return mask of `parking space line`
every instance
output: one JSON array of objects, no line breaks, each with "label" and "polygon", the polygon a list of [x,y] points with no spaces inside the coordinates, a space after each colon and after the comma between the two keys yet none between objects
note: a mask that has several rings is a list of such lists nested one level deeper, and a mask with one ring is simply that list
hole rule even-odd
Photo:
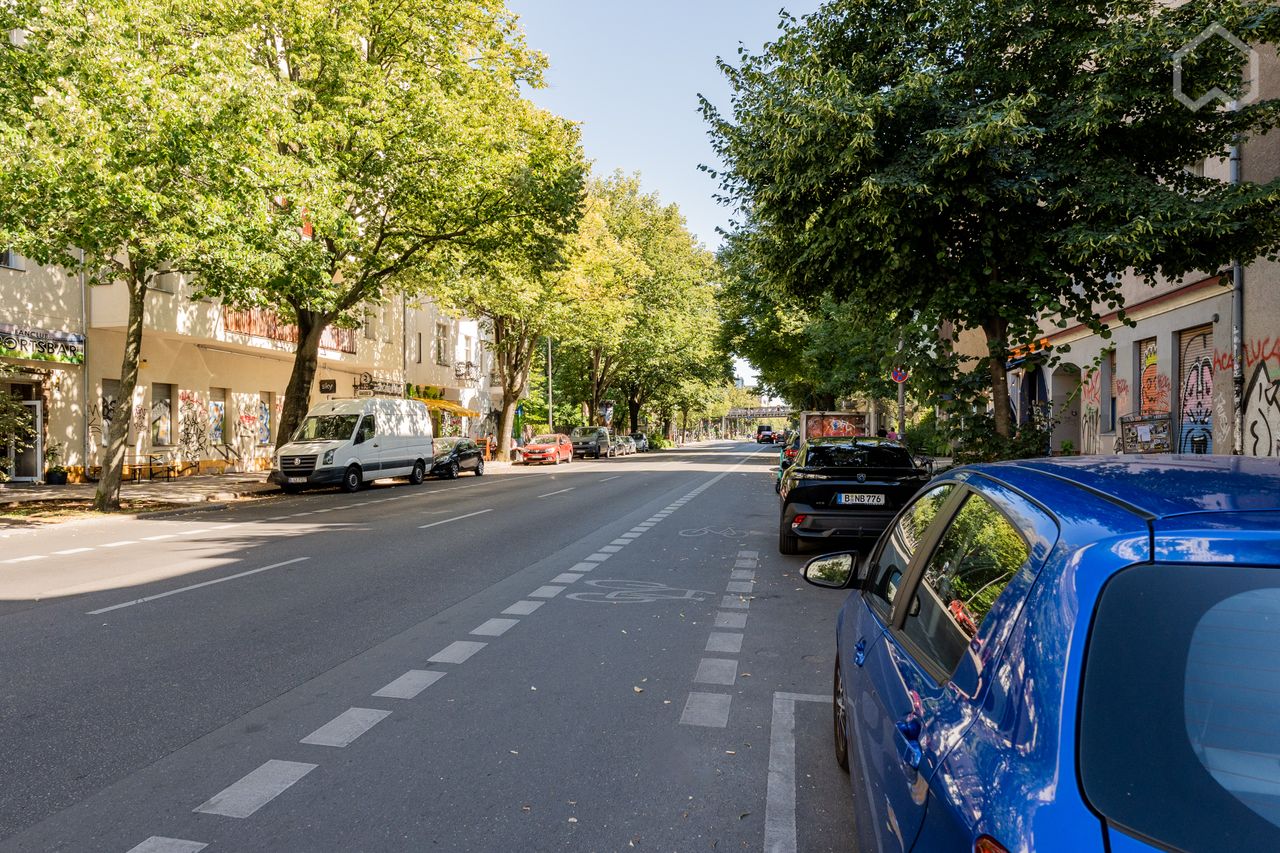
[{"label": "parking space line", "polygon": [[197,853],[207,847],[207,843],[157,836],[151,836],[131,849],[126,853]]},{"label": "parking space line", "polygon": [[371,695],[381,698],[406,699],[412,699],[445,675],[443,671],[427,670],[410,670]]},{"label": "parking space line", "polygon": [[476,516],[493,511],[492,509],[485,509],[450,518],[418,526],[420,530],[464,519]]},{"label": "parking space line", "polygon": [[796,701],[829,702],[831,697],[809,694],[775,693],[773,698],[765,819],[765,839],[764,848],[767,853],[793,853],[797,850],[795,754],[795,705]]},{"label": "parking space line", "polygon": [[538,601],[531,601],[523,600],[515,603],[502,611],[503,614],[510,615],[530,615],[546,602]]},{"label": "parking space line", "polygon": [[497,637],[502,635],[511,628],[520,622],[517,619],[490,618],[469,633],[473,635]]},{"label": "parking space line", "polygon": [[464,662],[485,647],[488,643],[473,641],[455,641],[428,659],[431,663],[448,663],[459,664]]},{"label": "parking space line", "polygon": [[679,723],[689,725],[718,728],[723,728],[727,726],[732,697],[726,694],[690,692]]},{"label": "parking space line", "polygon": [[236,818],[247,818],[316,768],[317,764],[276,760],[268,761],[193,810],[194,812],[213,814]]},{"label": "parking space line", "polygon": [[191,585],[99,609],[87,612],[87,615],[97,615],[174,595],[212,585],[241,578],[310,559],[309,557],[299,557],[220,578]]},{"label": "parking space line", "polygon": [[301,740],[302,744],[344,748],[379,722],[389,716],[391,712],[378,709],[351,707]]}]

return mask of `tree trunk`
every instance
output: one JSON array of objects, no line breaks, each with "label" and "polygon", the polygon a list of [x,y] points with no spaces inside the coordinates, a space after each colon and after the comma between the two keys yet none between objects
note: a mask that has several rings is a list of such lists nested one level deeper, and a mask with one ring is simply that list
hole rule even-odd
[{"label": "tree trunk", "polygon": [[286,443],[301,424],[310,406],[310,395],[318,365],[318,353],[321,337],[329,319],[321,313],[295,309],[299,334],[294,363],[286,390],[280,421],[277,428],[276,449]]},{"label": "tree trunk", "polygon": [[1007,379],[1006,359],[1008,323],[1002,319],[995,318],[982,324],[988,347],[988,365],[990,380],[992,384],[992,401],[994,409],[994,421],[996,433],[1005,438],[1011,437],[1010,403]]},{"label": "tree trunk", "polygon": [[634,433],[639,431],[638,420],[641,407],[641,402],[632,395],[629,395],[627,401],[630,425],[630,431]]},{"label": "tree trunk", "polygon": [[510,461],[512,448],[512,435],[516,410],[518,403],[518,396],[512,394],[504,387],[504,397],[500,411],[498,445],[497,458],[503,461]]},{"label": "tree trunk", "polygon": [[588,425],[595,425],[600,412],[600,393],[599,376],[601,351],[598,347],[591,350],[589,372],[590,396],[587,402],[588,410]]},{"label": "tree trunk", "polygon": [[139,279],[135,272],[126,279],[129,297],[129,306],[120,384],[120,406],[117,414],[110,422],[106,455],[94,500],[95,511],[106,512],[120,509],[118,491],[120,486],[128,432],[133,416],[133,397],[137,382],[143,331],[146,293],[148,288],[146,279]]}]

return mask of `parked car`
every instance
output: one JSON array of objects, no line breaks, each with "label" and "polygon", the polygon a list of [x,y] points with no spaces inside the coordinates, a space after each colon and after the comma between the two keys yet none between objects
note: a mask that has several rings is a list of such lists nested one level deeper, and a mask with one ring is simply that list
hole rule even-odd
[{"label": "parked car", "polygon": [[629,434],[635,443],[638,452],[648,452],[650,449],[649,443],[647,435],[642,432],[634,432]]},{"label": "parked car", "polygon": [[570,435],[574,455],[598,459],[602,456],[611,456],[611,434],[609,429],[605,427],[575,427]]},{"label": "parked car", "polygon": [[767,425],[758,425],[756,435],[756,443],[772,443],[773,439],[773,430],[771,426]]},{"label": "parked car", "polygon": [[827,541],[846,539],[874,539],[885,529],[901,507],[930,476],[927,467],[913,458],[906,447],[899,442],[873,437],[828,437],[801,442],[793,465],[782,474],[779,490],[781,500],[778,545],[781,554],[798,554],[802,540]]},{"label": "parked car", "polygon": [[422,483],[432,457],[432,426],[426,406],[414,400],[358,398],[328,401],[311,409],[291,438],[276,454],[269,481],[280,485],[285,492],[294,493],[307,486],[339,484],[347,492],[357,492],[367,481],[384,477],[405,477],[414,484]]},{"label": "parked car", "polygon": [[573,458],[573,446],[568,436],[561,434],[544,434],[532,438],[522,449],[522,462],[527,465],[535,462],[542,463],[550,462],[555,465],[565,462],[571,462]]},{"label": "parked car", "polygon": [[620,442],[624,450],[625,455],[632,455],[638,452],[638,447],[633,437],[629,435],[625,435],[621,437]]},{"label": "parked car", "polygon": [[780,492],[782,476],[789,467],[793,464],[798,453],[800,442],[799,433],[794,433],[784,445],[779,454],[779,463],[775,480],[775,491]]},{"label": "parked car", "polygon": [[484,472],[483,450],[473,439],[457,437],[435,439],[435,454],[430,471],[431,475],[448,479],[456,479],[463,472],[469,471],[480,477]]},{"label": "parked car", "polygon": [[1010,851],[1018,850],[1131,853],[1161,850],[1280,851],[1280,669],[1280,470],[1271,459],[1220,456],[1066,458],[962,467],[941,475],[911,500],[863,561],[848,553],[814,558],[805,568],[805,579],[822,586],[853,588],[837,618],[833,703],[836,761],[852,771],[853,819],[858,849]]}]

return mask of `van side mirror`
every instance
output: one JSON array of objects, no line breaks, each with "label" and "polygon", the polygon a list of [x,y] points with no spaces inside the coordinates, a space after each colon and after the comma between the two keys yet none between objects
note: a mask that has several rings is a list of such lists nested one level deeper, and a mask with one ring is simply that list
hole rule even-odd
[{"label": "van side mirror", "polygon": [[814,557],[807,562],[803,570],[803,576],[806,581],[819,587],[840,589],[856,586],[857,577],[856,572],[858,556],[856,552],[841,552]]}]

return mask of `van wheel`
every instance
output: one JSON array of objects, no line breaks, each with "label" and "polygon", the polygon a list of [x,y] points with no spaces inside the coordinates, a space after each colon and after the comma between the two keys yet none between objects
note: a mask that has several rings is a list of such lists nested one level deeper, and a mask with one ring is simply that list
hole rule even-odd
[{"label": "van wheel", "polygon": [[800,553],[800,544],[799,537],[791,533],[787,522],[785,516],[780,521],[778,542],[779,553],[785,555],[796,555]]},{"label": "van wheel", "polygon": [[484,459],[477,460],[477,466],[475,470],[475,476],[483,476],[484,472]]},{"label": "van wheel", "polygon": [[849,772],[847,732],[847,715],[845,709],[844,695],[840,667],[840,662],[837,655],[833,680],[833,719],[835,755],[837,764],[845,773]]},{"label": "van wheel", "polygon": [[425,479],[425,464],[420,460],[415,462],[413,469],[409,477],[409,482],[414,485],[419,485],[423,483]]},{"label": "van wheel", "polygon": [[346,469],[343,476],[342,485],[343,492],[352,493],[359,491],[363,483],[361,470],[358,466],[353,464]]},{"label": "van wheel", "polygon": [[296,485],[282,485],[281,489],[285,494],[294,495],[301,493],[301,487]]}]

